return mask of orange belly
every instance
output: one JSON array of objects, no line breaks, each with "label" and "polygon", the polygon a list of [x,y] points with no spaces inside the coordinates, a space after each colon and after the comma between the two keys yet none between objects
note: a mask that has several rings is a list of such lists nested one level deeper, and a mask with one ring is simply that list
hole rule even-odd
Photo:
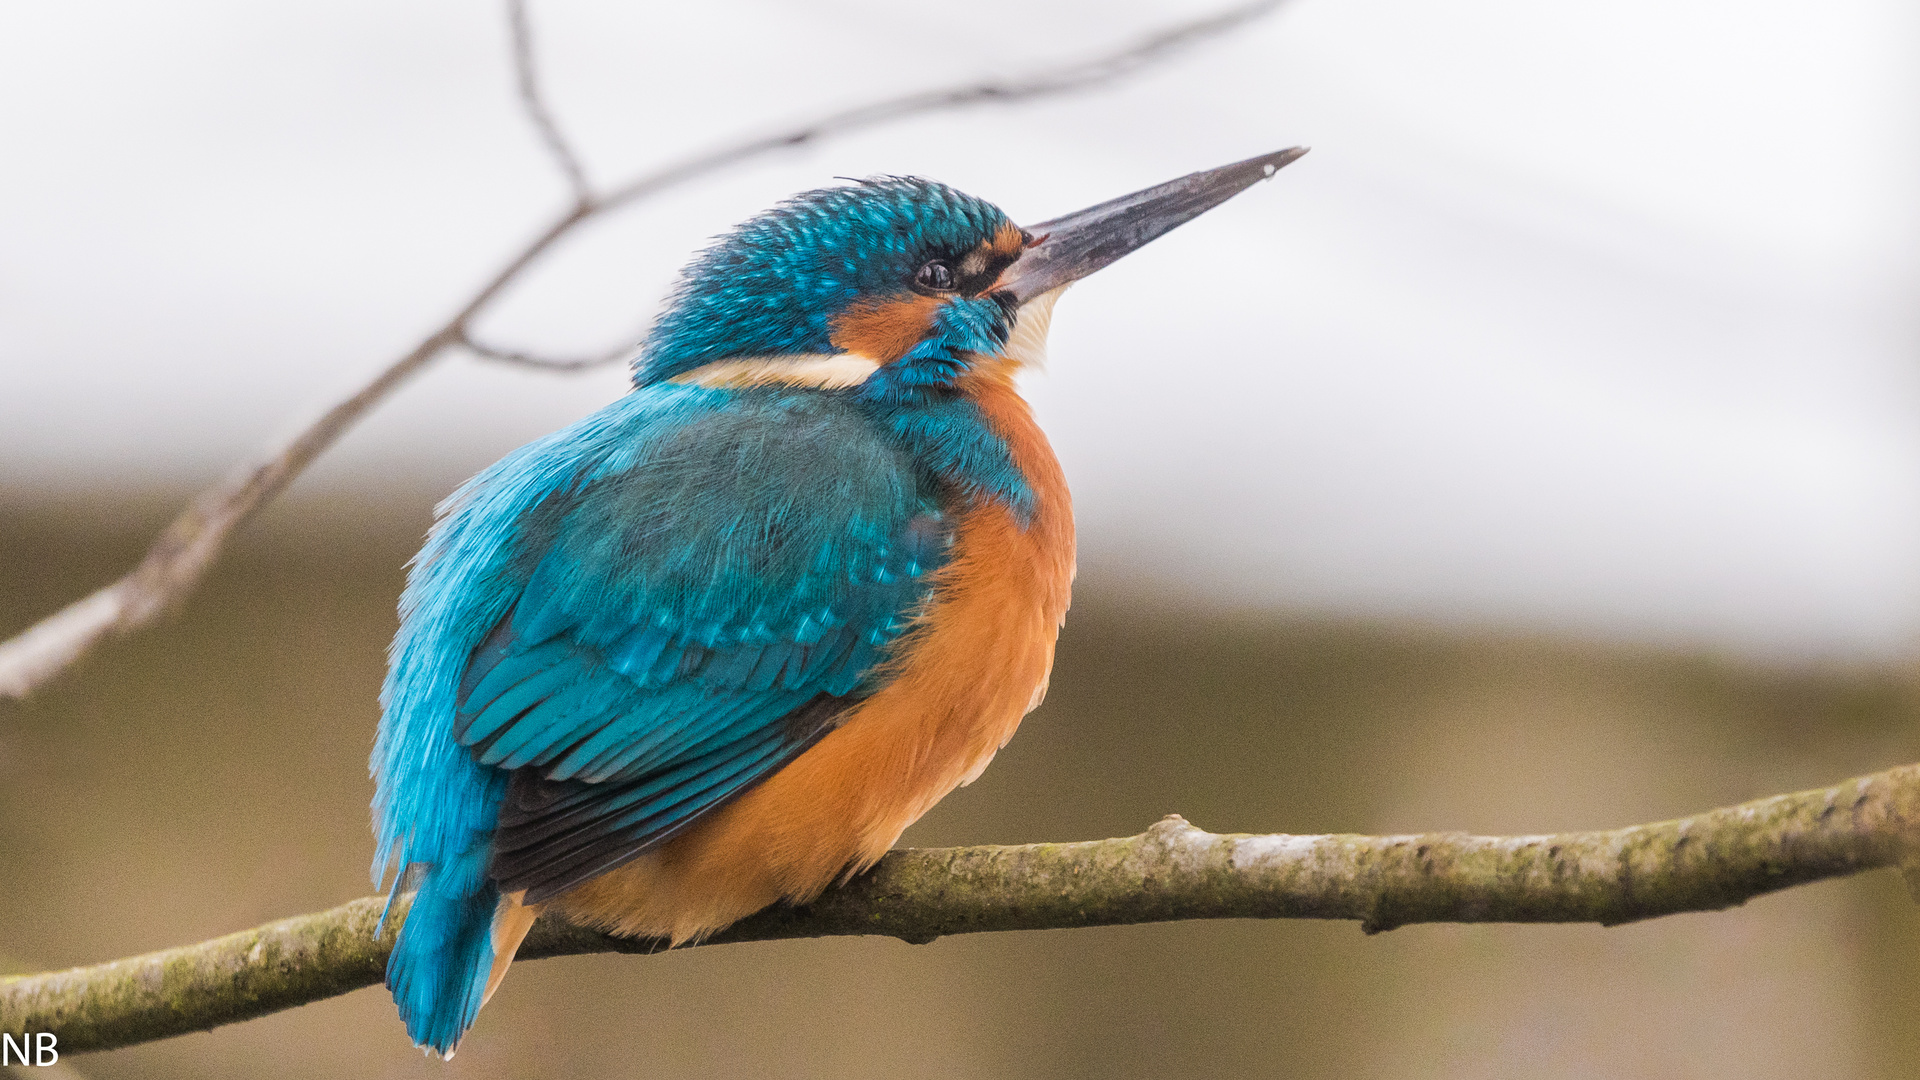
[{"label": "orange belly", "polygon": [[868,867],[891,847],[903,831],[950,791],[976,777],[1044,694],[1073,573],[1073,529],[1065,482],[1047,444],[1005,376],[981,376],[972,393],[1009,446],[1036,494],[1037,511],[1025,530],[999,505],[980,506],[963,516],[932,604],[903,644],[892,681],[807,752],[755,788],[649,854],[580,885],[544,905],[569,919],[626,935],[697,939],[777,901],[807,902],[840,877]]}]

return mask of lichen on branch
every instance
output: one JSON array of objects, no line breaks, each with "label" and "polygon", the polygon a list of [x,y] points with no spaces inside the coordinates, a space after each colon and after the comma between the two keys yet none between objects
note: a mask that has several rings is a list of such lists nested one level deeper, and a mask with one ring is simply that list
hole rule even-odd
[{"label": "lichen on branch", "polygon": [[[1722,909],[1791,886],[1880,867],[1913,866],[1920,821],[1920,765],[1908,765],[1817,789],[1768,798],[1674,820],[1605,831],[1502,837],[1447,833],[1384,836],[1209,834],[1172,815],[1137,836],[1099,841],[894,851],[869,871],[804,907],[777,907],[743,920],[704,944],[878,934],[921,944],[954,934],[1230,918],[1352,918],[1370,933],[1418,922],[1624,923],[1673,913]],[[392,928],[376,937],[383,899],[367,898],[205,942],[66,971],[0,979],[0,1031],[55,1032],[63,1053],[120,1047],[249,1019],[378,983],[392,942]],[[666,947],[660,940],[618,938],[546,917],[519,950],[522,959],[605,952],[650,953]]]}]

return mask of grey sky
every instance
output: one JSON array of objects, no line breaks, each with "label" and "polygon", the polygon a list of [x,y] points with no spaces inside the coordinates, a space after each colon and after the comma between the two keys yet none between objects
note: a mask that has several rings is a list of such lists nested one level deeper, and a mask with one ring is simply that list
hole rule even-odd
[{"label": "grey sky", "polygon": [[[1315,152],[1281,177],[1078,286],[1058,309],[1050,369],[1028,383],[1076,487],[1086,567],[1229,603],[1538,627],[1772,652],[1889,653],[1920,639],[1920,328],[1915,319],[1920,176],[1920,12],[1900,1],[1555,3],[1298,0],[1276,18],[1115,90],[1016,110],[984,109],[802,149],[635,209],[565,249],[485,325],[500,341],[569,353],[636,335],[689,251],[762,205],[840,174],[921,173],[964,187],[1031,221],[1195,169],[1300,142]],[[208,1],[0,5],[0,488],[200,483],[411,343],[559,202],[563,189],[515,110],[496,5],[413,0],[271,5]],[[1123,3],[914,2],[622,4],[534,0],[555,109],[603,181],[734,135],[874,94],[1088,53],[1202,5]],[[440,491],[513,445],[591,410],[621,392],[619,371],[567,379],[453,361],[408,388],[322,464],[307,487]]]}]

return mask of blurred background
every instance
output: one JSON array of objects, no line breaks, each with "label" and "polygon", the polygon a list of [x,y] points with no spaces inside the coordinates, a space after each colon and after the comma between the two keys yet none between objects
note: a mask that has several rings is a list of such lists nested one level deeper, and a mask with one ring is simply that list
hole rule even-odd
[{"label": "blurred background", "polygon": [[[636,338],[690,250],[778,197],[846,175],[911,172],[947,180],[1032,221],[1190,171],[1300,142],[1315,151],[1280,177],[1081,284],[1057,312],[1050,369],[1026,382],[1076,489],[1082,569],[1049,700],[987,773],[907,834],[918,845],[1130,835],[1169,811],[1216,831],[1548,831],[1649,821],[1920,759],[1920,199],[1920,8],[1893,0],[1532,4],[1509,0],[1294,0],[1268,19],[1105,91],[928,118],[773,156],[620,213],[561,249],[480,326],[497,343],[575,355]],[[164,5],[0,4],[0,634],[10,634],[124,571],[189,494],[414,344],[566,199],[517,107],[498,6],[426,0],[263,5],[203,0]],[[71,1059],[87,1076],[1910,1077],[1920,1066],[1920,916],[1893,874],[1875,874],[1635,927],[1410,927],[1369,939],[1348,923],[1183,924],[904,943],[841,939],[521,964],[450,1067],[412,1052],[379,989],[168,1043]],[[197,940],[368,893],[365,764],[395,597],[436,499],[494,457],[619,395],[618,367],[568,377],[449,358],[397,394],[256,523],[177,619],[101,653],[26,703],[0,708],[0,971],[76,965]],[[535,0],[531,7],[552,106],[602,184],[731,138],[880,95],[1096,53],[1214,5],[1118,0],[645,4]]]}]

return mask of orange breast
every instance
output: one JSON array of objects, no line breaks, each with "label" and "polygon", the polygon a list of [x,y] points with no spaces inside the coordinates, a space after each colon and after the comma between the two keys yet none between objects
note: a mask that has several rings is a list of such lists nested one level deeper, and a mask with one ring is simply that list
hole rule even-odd
[{"label": "orange breast", "polygon": [[779,900],[808,901],[842,875],[865,868],[892,846],[903,830],[949,792],[977,776],[1044,694],[1059,627],[1067,608],[1075,560],[1070,498],[1056,459],[1005,370],[991,369],[969,376],[968,390],[1011,449],[1036,496],[1036,513],[1025,530],[999,505],[980,506],[962,516],[952,559],[942,572],[934,600],[896,658],[896,677],[809,751],[757,787],[650,854],[585,883],[550,902],[565,917],[625,934],[693,940]]}]

